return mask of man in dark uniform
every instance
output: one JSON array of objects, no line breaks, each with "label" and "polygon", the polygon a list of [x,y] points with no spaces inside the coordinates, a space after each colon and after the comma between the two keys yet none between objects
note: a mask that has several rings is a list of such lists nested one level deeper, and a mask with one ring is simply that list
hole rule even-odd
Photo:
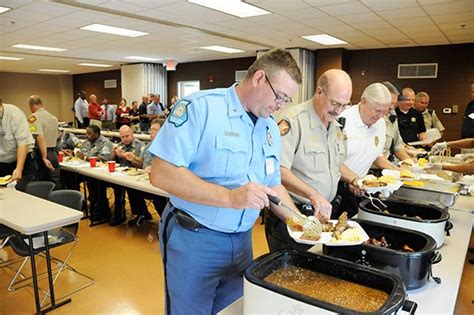
[{"label": "man in dark uniform", "polygon": [[144,131],[148,131],[150,127],[150,121],[149,117],[147,113],[147,107],[151,100],[147,95],[146,95],[142,97],[142,102],[139,106],[140,121],[139,125],[142,132]]},{"label": "man in dark uniform", "polygon": [[474,84],[471,84],[471,101],[467,104],[466,109],[464,113],[463,120],[461,128],[461,139],[468,138],[474,138]]},{"label": "man in dark uniform", "polygon": [[36,95],[31,95],[28,102],[32,113],[28,118],[28,120],[30,127],[30,132],[34,135],[36,143],[36,157],[38,165],[38,179],[54,182],[56,190],[61,189],[60,172],[58,158],[56,148],[58,136],[59,138],[58,122],[57,118],[48,112],[45,108],[40,97]]},{"label": "man in dark uniform", "polygon": [[28,182],[32,180],[36,177],[36,163],[32,155],[32,151],[34,147],[34,140],[28,128],[28,124],[24,113],[16,106],[9,104],[4,104],[0,97],[0,177],[11,175],[10,182],[17,180],[16,189],[23,190]]},{"label": "man in dark uniform", "polygon": [[400,101],[395,111],[397,115],[398,125],[401,136],[404,142],[408,144],[412,142],[421,141],[426,140],[426,129],[423,118],[422,114],[413,108],[415,97],[414,91],[410,88],[404,88],[402,92],[406,99],[405,101]]}]

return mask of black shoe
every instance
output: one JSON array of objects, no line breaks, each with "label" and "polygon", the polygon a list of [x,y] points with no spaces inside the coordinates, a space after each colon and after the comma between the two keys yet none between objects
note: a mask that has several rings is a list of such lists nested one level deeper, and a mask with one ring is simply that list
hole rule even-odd
[{"label": "black shoe", "polygon": [[152,218],[151,214],[147,211],[148,212],[143,213],[132,220],[131,220],[127,223],[132,226],[134,225],[139,226],[143,225],[146,221],[151,220]]},{"label": "black shoe", "polygon": [[110,226],[116,226],[122,224],[126,220],[124,216],[113,216],[109,223]]}]

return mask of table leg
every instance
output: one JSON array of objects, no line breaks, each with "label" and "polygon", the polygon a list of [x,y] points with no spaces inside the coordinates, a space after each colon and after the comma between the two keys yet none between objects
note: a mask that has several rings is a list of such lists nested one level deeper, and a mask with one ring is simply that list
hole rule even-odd
[{"label": "table leg", "polygon": [[33,242],[33,237],[30,235],[28,235],[29,247],[30,255],[30,259],[32,271],[33,284],[34,288],[35,301],[36,309],[36,314],[42,314],[41,309],[39,296],[39,292],[37,274],[36,269],[35,258]]},{"label": "table leg", "polygon": [[49,246],[48,235],[48,231],[44,231],[43,233],[44,237],[45,249],[46,261],[48,274],[49,290],[51,305],[49,308],[44,309],[42,313],[44,314],[59,307],[63,305],[71,302],[71,298],[69,298],[59,303],[56,303],[54,289],[53,278],[51,264],[51,260]]}]

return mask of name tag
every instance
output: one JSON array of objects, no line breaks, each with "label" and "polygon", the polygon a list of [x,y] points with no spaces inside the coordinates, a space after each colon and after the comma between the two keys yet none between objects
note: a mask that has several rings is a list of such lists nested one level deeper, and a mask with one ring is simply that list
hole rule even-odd
[{"label": "name tag", "polygon": [[274,160],[273,158],[269,158],[267,159],[266,160],[266,174],[271,175],[269,174],[273,174],[275,171]]}]

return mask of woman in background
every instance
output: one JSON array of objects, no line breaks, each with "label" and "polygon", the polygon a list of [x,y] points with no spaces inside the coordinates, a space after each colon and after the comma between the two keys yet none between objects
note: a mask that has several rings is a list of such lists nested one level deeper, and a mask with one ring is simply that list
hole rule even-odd
[{"label": "woman in background", "polygon": [[121,126],[126,125],[130,126],[129,112],[130,108],[127,106],[127,102],[125,98],[121,98],[120,101],[119,105],[116,111],[116,129],[119,129]]}]

